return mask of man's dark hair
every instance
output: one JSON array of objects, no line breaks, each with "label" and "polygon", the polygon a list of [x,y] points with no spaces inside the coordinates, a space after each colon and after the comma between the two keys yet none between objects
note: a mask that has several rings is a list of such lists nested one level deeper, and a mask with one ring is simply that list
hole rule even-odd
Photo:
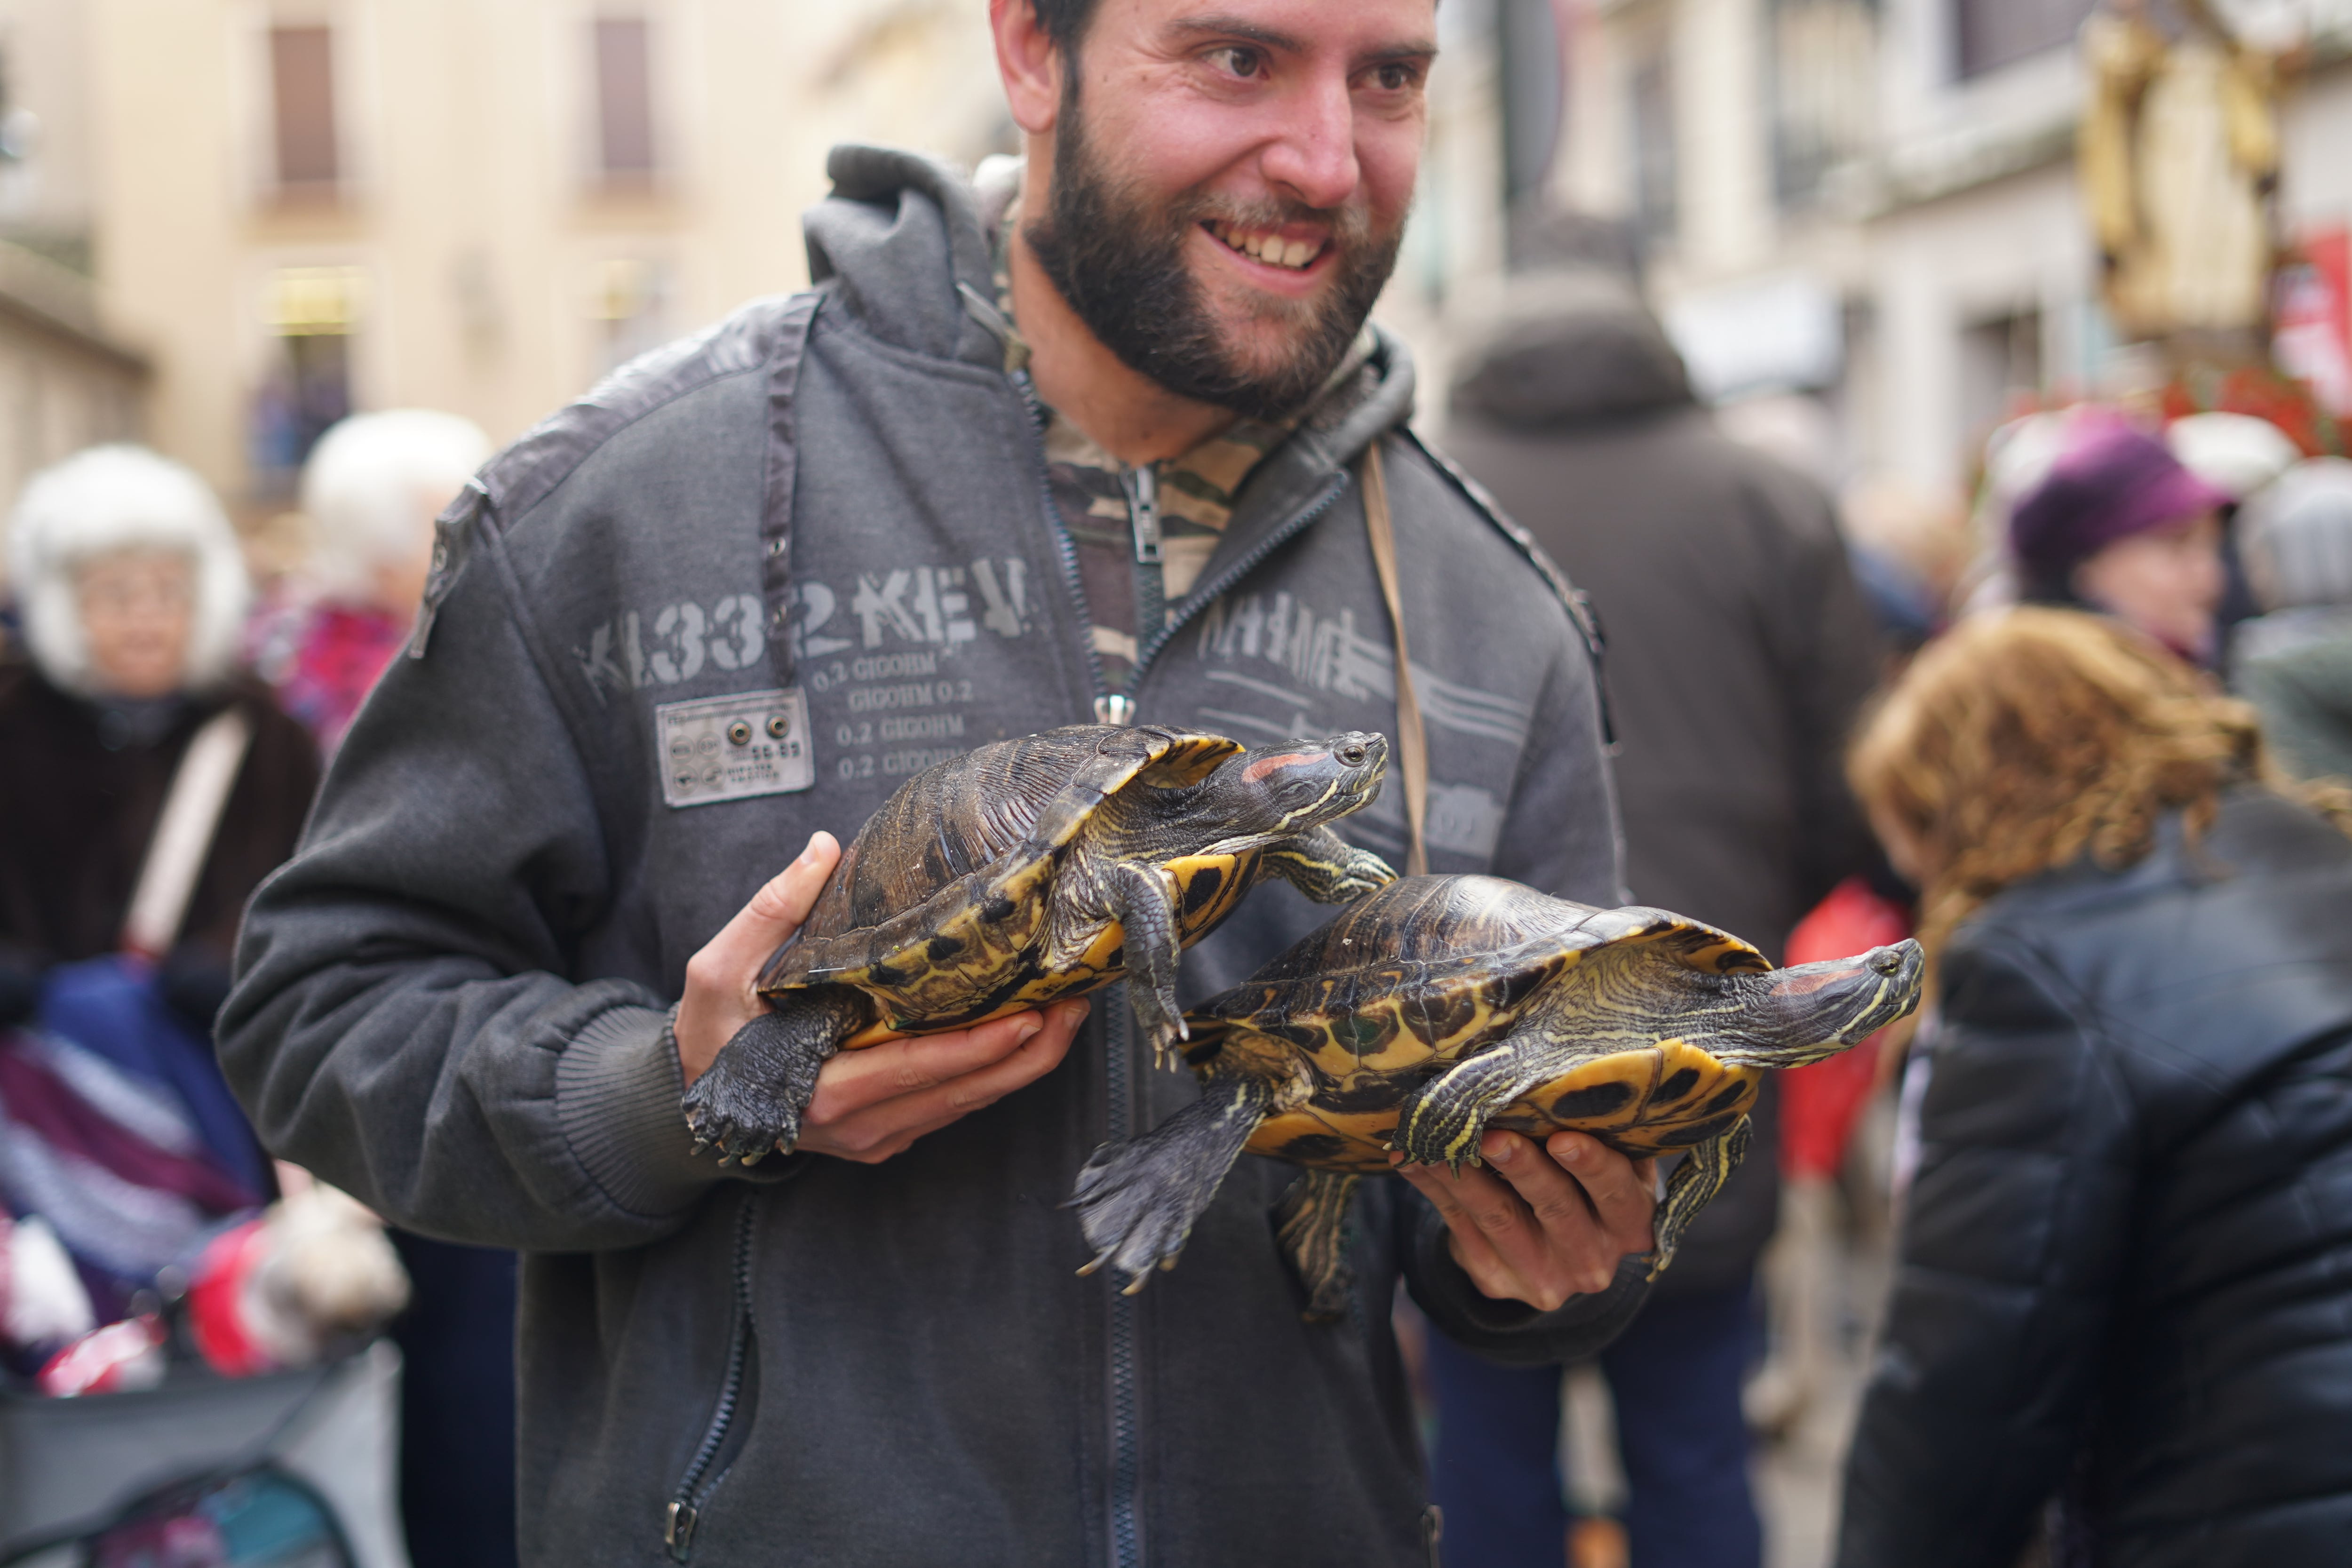
[{"label": "man's dark hair", "polygon": [[1066,58],[1075,58],[1077,45],[1098,4],[1098,0],[1029,0],[1039,27]]}]

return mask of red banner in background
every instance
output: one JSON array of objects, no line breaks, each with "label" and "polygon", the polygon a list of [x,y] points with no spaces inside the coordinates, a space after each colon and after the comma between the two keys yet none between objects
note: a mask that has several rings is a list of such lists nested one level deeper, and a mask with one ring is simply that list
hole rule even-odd
[{"label": "red banner in background", "polygon": [[2277,364],[2287,374],[2305,384],[2323,408],[2338,419],[2352,415],[2352,234],[2342,225],[2307,232],[2294,247],[2292,258],[2281,267],[2276,280],[2273,352]]},{"label": "red banner in background", "polygon": [[[1785,1176],[1833,1178],[1842,1164],[1854,1126],[1875,1083],[1878,1058],[1885,1031],[1882,1030],[1845,1051],[1815,1063],[1786,1070],[1781,1077],[1780,1166]],[[1858,877],[1843,882],[1797,924],[1788,939],[1783,958],[1788,965],[1844,957],[1898,942],[1911,934],[1907,912],[1874,892]]]}]

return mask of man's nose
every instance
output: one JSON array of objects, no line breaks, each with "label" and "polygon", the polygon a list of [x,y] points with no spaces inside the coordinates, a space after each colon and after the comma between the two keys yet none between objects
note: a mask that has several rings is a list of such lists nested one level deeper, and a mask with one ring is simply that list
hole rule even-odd
[{"label": "man's nose", "polygon": [[1337,208],[1354,195],[1360,179],[1354,142],[1353,104],[1344,76],[1303,84],[1286,108],[1283,132],[1263,155],[1262,171],[1267,180],[1304,205],[1321,209]]}]

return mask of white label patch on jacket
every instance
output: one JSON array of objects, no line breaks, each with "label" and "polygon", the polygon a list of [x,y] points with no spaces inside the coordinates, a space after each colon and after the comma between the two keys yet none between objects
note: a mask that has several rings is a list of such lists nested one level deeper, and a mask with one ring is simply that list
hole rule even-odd
[{"label": "white label patch on jacket", "polygon": [[805,699],[800,689],[765,690],[659,705],[655,709],[656,757],[666,804],[674,808],[809,789],[814,783],[814,762]]}]

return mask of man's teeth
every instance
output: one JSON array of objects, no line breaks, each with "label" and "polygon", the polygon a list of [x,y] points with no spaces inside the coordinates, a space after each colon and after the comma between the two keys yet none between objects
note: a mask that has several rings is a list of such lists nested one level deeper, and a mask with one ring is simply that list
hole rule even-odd
[{"label": "man's teeth", "polygon": [[1264,262],[1297,269],[1304,268],[1318,255],[1321,247],[1318,242],[1297,239],[1286,241],[1275,232],[1244,229],[1221,220],[1211,226],[1214,236],[1229,247]]}]

